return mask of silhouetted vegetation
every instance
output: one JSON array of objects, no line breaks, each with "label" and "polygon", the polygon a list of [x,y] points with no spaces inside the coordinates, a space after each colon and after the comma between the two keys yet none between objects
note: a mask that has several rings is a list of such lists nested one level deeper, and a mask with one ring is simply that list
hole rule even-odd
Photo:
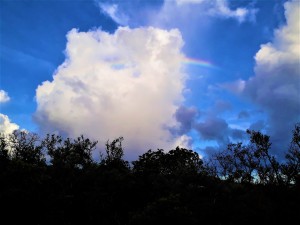
[{"label": "silhouetted vegetation", "polygon": [[16,131],[10,135],[0,134],[0,184],[1,221],[12,224],[55,224],[59,225],[78,224],[117,224],[126,225],[169,224],[176,225],[205,224],[209,225],[250,224],[292,224],[292,220],[297,222],[300,211],[300,124],[296,124],[290,146],[286,153],[286,159],[281,163],[270,151],[271,144],[269,136],[253,130],[248,130],[249,144],[231,143],[224,150],[203,161],[195,151],[178,147],[167,152],[161,149],[148,151],[130,163],[123,159],[122,137],[106,143],[106,151],[97,163],[92,156],[98,143],[82,136],[75,139],[67,138],[52,134],[42,138],[37,135],[23,131]]}]

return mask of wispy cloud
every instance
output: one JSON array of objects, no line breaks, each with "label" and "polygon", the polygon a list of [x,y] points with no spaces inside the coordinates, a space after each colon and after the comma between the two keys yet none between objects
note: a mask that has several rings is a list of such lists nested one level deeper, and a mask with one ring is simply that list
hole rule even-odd
[{"label": "wispy cloud", "polygon": [[235,9],[231,9],[227,0],[213,0],[209,1],[201,0],[176,0],[176,5],[180,7],[188,6],[192,5],[192,7],[195,7],[195,5],[199,5],[202,7],[203,11],[202,13],[212,16],[227,18],[233,18],[239,21],[239,22],[243,22],[247,20],[254,20],[255,18],[255,14],[257,13],[257,9],[253,8],[249,8],[239,7]]},{"label": "wispy cloud", "polygon": [[175,1],[177,5],[192,4],[199,4],[203,2],[205,0],[177,0]]},{"label": "wispy cloud", "polygon": [[228,6],[228,1],[224,0],[216,0],[214,5],[215,5],[210,11],[211,14],[217,16],[228,18],[233,18],[240,22],[249,21],[254,21],[255,19],[256,14],[258,10],[254,8],[245,8],[239,7],[235,9],[230,9],[229,4]]},{"label": "wispy cloud", "polygon": [[119,0],[102,2],[95,0],[101,11],[104,13],[120,25],[133,27],[146,26],[154,26],[162,28],[181,28],[181,31],[188,29],[194,30],[194,27],[199,23],[193,23],[200,19],[206,23],[212,18],[229,19],[231,18],[236,20],[241,23],[248,21],[255,21],[256,14],[258,10],[251,5],[244,7],[239,7],[231,8],[228,0],[212,0],[208,1],[204,0],[178,0],[170,1],[168,0],[162,1],[159,7],[148,7],[148,4],[142,4],[144,7],[139,4],[139,1],[123,1]]},{"label": "wispy cloud", "polygon": [[34,68],[43,68],[49,70],[47,71],[51,71],[55,68],[53,64],[53,63],[50,62],[42,58],[37,57],[33,55],[21,51],[6,47],[7,46],[1,46],[1,53],[0,57],[10,62],[18,63],[19,65],[23,65],[27,67],[29,66],[27,65],[34,65],[33,69]]},{"label": "wispy cloud", "polygon": [[98,4],[102,12],[110,17],[118,24],[121,25],[128,25],[129,20],[128,16],[123,13],[119,11],[118,6],[117,4],[101,3],[100,1]]}]

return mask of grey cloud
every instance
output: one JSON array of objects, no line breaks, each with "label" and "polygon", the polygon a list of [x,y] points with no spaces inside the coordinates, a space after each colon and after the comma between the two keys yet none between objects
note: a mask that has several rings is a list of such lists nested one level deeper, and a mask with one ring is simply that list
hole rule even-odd
[{"label": "grey cloud", "polygon": [[232,104],[226,101],[220,100],[219,100],[215,103],[214,110],[216,112],[221,113],[226,111],[230,111],[232,108]]},{"label": "grey cloud", "polygon": [[196,118],[199,114],[199,111],[194,107],[190,107],[180,106],[177,110],[175,114],[175,117],[176,119],[180,124],[179,128],[175,128],[173,129],[173,133],[176,133],[180,135],[185,134],[191,130]]},{"label": "grey cloud", "polygon": [[231,129],[230,132],[230,134],[233,139],[241,141],[242,140],[247,138],[247,136],[245,130],[235,129]]},{"label": "grey cloud", "polygon": [[227,140],[229,128],[227,122],[223,119],[215,117],[212,117],[208,118],[203,122],[197,123],[195,126],[195,128],[199,133],[203,139],[208,140],[216,140],[219,142],[223,142]]},{"label": "grey cloud", "polygon": [[250,116],[250,114],[246,111],[241,111],[240,113],[239,111],[238,118],[239,119],[249,118]]},{"label": "grey cloud", "polygon": [[237,140],[240,141],[247,138],[245,130],[238,129],[229,127],[228,123],[223,119],[222,118],[214,117],[209,117],[211,118],[207,118],[204,122],[196,123],[195,128],[199,133],[204,140],[215,140],[219,144],[225,145],[229,143],[231,139],[233,141]]},{"label": "grey cloud", "polygon": [[203,148],[199,148],[195,150],[202,153],[201,154],[203,157],[208,159],[213,155],[218,152],[225,150],[227,148],[227,144],[223,144],[221,143],[215,146],[207,146]]},{"label": "grey cloud", "polygon": [[257,121],[251,124],[249,128],[251,130],[260,131],[266,127],[266,125],[264,121],[262,120],[258,120],[260,121]]}]

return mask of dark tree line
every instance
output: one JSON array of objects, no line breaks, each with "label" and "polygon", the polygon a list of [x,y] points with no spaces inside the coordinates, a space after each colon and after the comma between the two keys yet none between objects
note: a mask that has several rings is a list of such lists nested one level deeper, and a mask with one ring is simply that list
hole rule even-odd
[{"label": "dark tree line", "polygon": [[284,163],[280,163],[275,156],[270,153],[271,144],[270,141],[270,137],[259,132],[246,130],[250,137],[250,144],[244,145],[241,143],[235,143],[229,144],[225,150],[217,153],[212,157],[211,165],[214,169],[215,176],[231,181],[241,183],[271,184],[284,185],[299,185],[300,180],[300,124],[297,124],[293,132],[293,137],[288,150],[285,156],[286,159]]},{"label": "dark tree line", "polygon": [[92,153],[96,150],[97,142],[81,136],[75,139],[65,138],[51,133],[43,138],[35,134],[17,130],[11,135],[0,134],[0,184],[1,220],[3,224],[7,221],[12,224],[26,223],[31,224],[120,224],[124,225],[153,224],[217,224],[289,224],[297,218],[300,212],[300,124],[296,124],[290,146],[286,153],[286,160],[280,163],[270,151],[271,145],[269,136],[253,130],[248,130],[249,144],[231,143],[224,150],[203,161],[195,151],[178,147],[167,152],[161,149],[147,151],[131,163],[123,159],[122,137],[106,143],[106,150],[99,161],[93,160]]}]

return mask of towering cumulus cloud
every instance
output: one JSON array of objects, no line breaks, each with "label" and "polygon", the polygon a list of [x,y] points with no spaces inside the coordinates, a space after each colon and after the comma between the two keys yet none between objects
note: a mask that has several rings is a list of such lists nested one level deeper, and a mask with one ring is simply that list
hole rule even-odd
[{"label": "towering cumulus cloud", "polygon": [[95,30],[87,32],[80,32],[74,29],[67,34],[66,61],[58,67],[53,77],[53,81],[45,81],[36,89],[36,98],[38,106],[35,117],[44,133],[57,131],[72,136],[83,134],[103,142],[120,136],[124,137],[125,153],[132,156],[152,148],[166,148],[173,147],[174,143],[178,143],[183,137],[173,137],[167,128],[176,124],[175,113],[183,99],[182,93],[184,88],[185,75],[181,67],[182,56],[181,49],[183,43],[180,32],[174,29],[169,31],[152,28],[144,28],[132,29],[122,26],[113,35],[100,30]]},{"label": "towering cumulus cloud", "polygon": [[270,116],[269,134],[274,137],[273,143],[278,150],[286,149],[286,140],[290,140],[290,134],[287,130],[292,130],[295,123],[300,121],[300,35],[300,5],[298,0],[285,3],[285,7],[286,25],[275,31],[273,41],[269,43],[262,45],[260,49],[255,56],[256,64],[254,77],[244,83],[244,93],[249,96],[252,100],[263,108]]}]

